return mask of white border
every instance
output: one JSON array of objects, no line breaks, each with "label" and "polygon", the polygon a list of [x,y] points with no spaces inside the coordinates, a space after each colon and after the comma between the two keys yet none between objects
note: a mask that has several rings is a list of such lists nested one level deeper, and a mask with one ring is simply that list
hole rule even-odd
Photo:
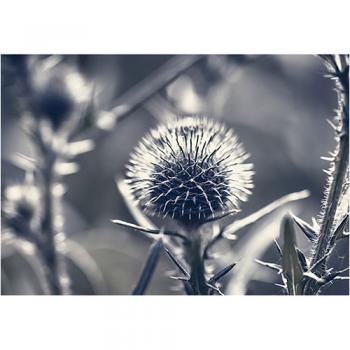
[{"label": "white border", "polygon": [[226,0],[178,0],[174,1],[154,0],[130,0],[121,2],[116,0],[83,1],[61,0],[11,0],[3,1],[0,13],[0,53],[189,53],[276,53],[349,53],[348,26],[349,0],[306,0],[283,1],[277,0],[246,0],[242,1]]},{"label": "white border", "polygon": [[[309,0],[279,1],[265,0],[223,1],[155,0],[141,1],[129,0],[122,3],[115,0],[83,1],[61,0],[1,1],[0,20],[0,53],[7,53],[244,53],[350,53],[348,33],[349,1]],[[190,297],[4,297],[0,298],[0,347],[11,350],[114,349],[170,350],[175,349],[278,349],[282,350],[316,348],[320,350],[333,348],[342,349],[347,342],[350,297],[218,297],[214,298]]]},{"label": "white border", "polygon": [[105,297],[73,297],[1,297],[1,348],[14,350],[21,349],[52,350],[73,349],[96,350],[123,349],[161,350],[196,349],[257,349],[261,350],[318,349],[342,349],[348,342],[348,321],[350,297],[215,297]]}]

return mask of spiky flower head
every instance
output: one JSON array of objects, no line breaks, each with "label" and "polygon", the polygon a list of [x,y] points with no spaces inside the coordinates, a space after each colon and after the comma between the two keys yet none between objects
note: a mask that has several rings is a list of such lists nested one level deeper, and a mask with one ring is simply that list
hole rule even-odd
[{"label": "spiky flower head", "polygon": [[160,215],[164,217],[171,217],[184,226],[199,226],[216,214],[239,208],[240,201],[246,201],[251,192],[252,185],[253,165],[245,162],[249,156],[246,152],[232,129],[228,129],[221,123],[200,117],[185,117],[157,127],[143,138],[134,151],[128,164],[127,183],[135,200],[148,215]]}]

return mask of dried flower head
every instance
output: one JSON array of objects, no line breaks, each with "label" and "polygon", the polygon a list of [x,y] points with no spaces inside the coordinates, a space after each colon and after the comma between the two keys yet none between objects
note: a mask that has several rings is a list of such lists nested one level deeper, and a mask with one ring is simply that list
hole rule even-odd
[{"label": "dried flower head", "polygon": [[249,156],[245,151],[234,132],[218,122],[199,117],[185,117],[161,126],[153,130],[141,140],[131,157],[127,174],[127,182],[136,201],[147,214],[173,218],[181,224],[187,226],[194,226],[202,224],[218,212],[226,212],[233,209],[238,209],[240,201],[246,201],[251,192],[252,185],[253,165],[245,162]]}]

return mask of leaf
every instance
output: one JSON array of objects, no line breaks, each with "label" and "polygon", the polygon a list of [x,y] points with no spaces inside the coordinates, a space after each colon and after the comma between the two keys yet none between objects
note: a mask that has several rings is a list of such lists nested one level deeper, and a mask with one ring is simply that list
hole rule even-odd
[{"label": "leaf", "polygon": [[301,219],[296,216],[292,215],[292,217],[294,221],[298,226],[301,230],[311,242],[315,242],[318,236],[317,233],[313,227]]},{"label": "leaf", "polygon": [[282,252],[281,248],[276,239],[274,239],[275,246],[280,257],[282,257]]},{"label": "leaf", "polygon": [[233,269],[233,268],[236,264],[237,263],[232,263],[218,272],[212,277],[210,279],[208,282],[210,284],[212,284],[216,282],[224,276]]},{"label": "leaf", "polygon": [[149,284],[157,265],[163,245],[161,239],[154,241],[150,248],[147,259],[140,277],[138,282],[132,293],[134,295],[143,295]]},{"label": "leaf", "polygon": [[147,228],[133,224],[120,220],[111,220],[112,223],[125,227],[134,229],[139,231],[157,235],[162,234],[171,236],[179,238],[187,242],[188,240],[186,237],[176,232],[169,231],[165,231],[158,229]]},{"label": "leaf", "polygon": [[348,227],[349,223],[349,214],[347,214],[340,223],[336,229],[333,235],[331,245],[336,240],[344,238],[349,238],[349,233],[346,233],[344,232],[346,227]]},{"label": "leaf", "polygon": [[245,227],[249,225],[254,223],[275,210],[291,202],[307,198],[311,193],[307,190],[303,190],[303,191],[291,193],[284,196],[274,201],[250,215],[242,219],[237,220],[230,224],[226,226],[222,229],[224,237],[228,239],[233,235],[235,238],[235,233]]},{"label": "leaf", "polygon": [[302,267],[305,272],[308,271],[309,268],[307,260],[303,252],[298,248],[296,248],[298,255],[299,260]]},{"label": "leaf", "polygon": [[167,254],[173,262],[184,275],[185,276],[188,278],[190,278],[190,273],[188,272],[187,271],[182,264],[170,251],[166,246],[165,249],[165,250]]},{"label": "leaf", "polygon": [[299,259],[296,247],[295,238],[295,233],[293,225],[293,220],[288,214],[284,219],[282,226],[283,233],[284,239],[284,244],[282,254],[282,267],[283,273],[287,280],[287,284],[288,290],[290,295],[302,295],[302,290],[301,285],[303,278],[303,270],[301,265]]}]

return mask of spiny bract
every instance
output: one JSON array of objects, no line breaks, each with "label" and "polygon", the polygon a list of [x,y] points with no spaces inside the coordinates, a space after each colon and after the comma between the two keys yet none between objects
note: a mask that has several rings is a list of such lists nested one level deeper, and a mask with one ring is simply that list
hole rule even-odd
[{"label": "spiny bract", "polygon": [[127,182],[136,201],[145,212],[151,215],[169,216],[184,225],[200,225],[213,216],[218,212],[226,212],[233,209],[238,209],[240,201],[246,201],[251,191],[252,185],[253,165],[245,162],[249,156],[245,151],[234,132],[218,122],[199,117],[185,117],[158,127],[143,138],[132,155],[128,165]]}]

